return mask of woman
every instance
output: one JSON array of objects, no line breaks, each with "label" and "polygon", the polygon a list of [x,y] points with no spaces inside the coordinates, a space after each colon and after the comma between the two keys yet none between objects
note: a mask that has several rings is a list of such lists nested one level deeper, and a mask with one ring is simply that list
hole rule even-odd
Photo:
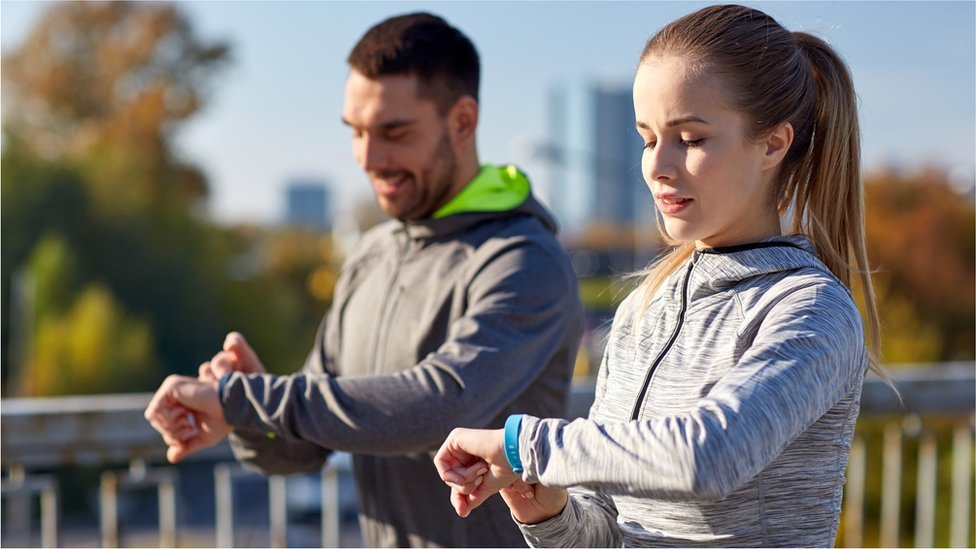
[{"label": "woman", "polygon": [[856,99],[848,67],[826,43],[806,33],[791,33],[759,10],[738,6],[711,6],[672,22],[646,43],[634,81],[635,126],[645,143],[642,170],[672,250],[648,269],[641,284],[617,310],[588,419],[572,421],[513,415],[504,430],[454,430],[435,458],[442,479],[453,487],[452,502],[462,517],[499,489],[531,545],[616,546],[832,546],[839,519],[844,478],[864,374],[874,363],[850,289],[856,285],[863,295],[872,350],[878,347],[878,322],[865,250]]}]

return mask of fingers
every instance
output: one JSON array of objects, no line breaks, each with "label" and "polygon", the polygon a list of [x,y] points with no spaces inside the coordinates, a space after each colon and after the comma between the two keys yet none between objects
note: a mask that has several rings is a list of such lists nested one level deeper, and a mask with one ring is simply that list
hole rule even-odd
[{"label": "fingers", "polygon": [[478,458],[465,451],[459,446],[458,442],[464,435],[465,429],[459,428],[455,428],[449,435],[436,454],[434,460],[435,465],[441,477],[445,482],[463,484],[467,480],[459,473],[454,470],[460,468],[462,469],[480,461]]},{"label": "fingers", "polygon": [[454,461],[452,466],[439,471],[444,482],[448,484],[464,485],[474,481],[488,472],[488,464],[482,460],[479,460],[469,466],[465,466],[459,461]]},{"label": "fingers", "polygon": [[170,410],[176,402],[172,397],[171,392],[173,387],[184,379],[190,379],[174,375],[169,375],[163,382],[152,398],[143,416],[150,422],[156,421],[164,423],[170,418]]},{"label": "fingers", "polygon": [[244,371],[235,354],[225,351],[220,351],[210,360],[210,370],[214,379],[218,379],[236,370]]},{"label": "fingers", "polygon": [[504,489],[516,494],[525,499],[534,499],[535,495],[535,489],[536,485],[526,483],[520,479],[518,479],[510,486]]},{"label": "fingers", "polygon": [[188,424],[178,428],[161,432],[164,443],[168,446],[182,445],[199,433],[198,429],[192,425]]},{"label": "fingers", "polygon": [[[485,480],[485,476],[489,470],[487,463],[480,461],[468,467],[461,467],[445,472],[442,477],[448,485],[456,489],[461,493],[466,495],[471,494],[480,487]],[[449,477],[456,480],[451,481],[444,477]]]},{"label": "fingers", "polygon": [[223,411],[217,393],[217,381],[207,382],[184,376],[170,375],[163,383],[154,395],[144,414],[145,418],[156,428],[168,429],[172,423],[179,419],[179,414],[187,412],[199,412],[206,416],[223,419]]},{"label": "fingers", "polygon": [[451,503],[458,515],[463,518],[467,517],[470,511],[467,507],[467,496],[452,488],[451,493]]},{"label": "fingers", "polygon": [[566,489],[548,487],[539,484],[520,486],[516,483],[500,492],[506,504],[512,512],[512,516],[519,522],[523,524],[538,524],[562,513],[568,503],[569,497]]},{"label": "fingers", "polygon": [[219,380],[219,378],[215,375],[213,370],[209,361],[201,364],[198,370],[198,379],[202,381],[206,381],[210,382]]},{"label": "fingers", "polygon": [[475,509],[485,502],[490,496],[495,494],[498,491],[485,490],[481,487],[470,494],[464,494],[452,487],[451,499],[452,505],[459,516],[465,518]]},{"label": "fingers", "polygon": [[169,445],[167,452],[167,460],[171,463],[177,463],[182,460],[205,447],[205,445],[200,437],[195,437],[185,441]]},{"label": "fingers", "polygon": [[224,351],[234,354],[237,360],[239,369],[244,372],[249,373],[266,373],[266,370],[255,352],[240,333],[236,332],[230,332],[225,339],[223,347]]},{"label": "fingers", "polygon": [[[172,375],[167,377],[153,396],[143,415],[153,428],[159,432],[168,447],[167,458],[171,463],[175,463],[205,447],[215,444],[224,438],[231,430],[223,415],[223,411],[217,392],[217,382],[208,371],[208,363],[204,363],[199,369],[201,379]],[[213,360],[209,366],[213,366]]]}]

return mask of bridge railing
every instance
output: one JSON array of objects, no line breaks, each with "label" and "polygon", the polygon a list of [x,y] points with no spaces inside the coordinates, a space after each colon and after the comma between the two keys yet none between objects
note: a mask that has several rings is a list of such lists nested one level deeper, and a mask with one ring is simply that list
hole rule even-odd
[{"label": "bridge railing", "polygon": [[[893,369],[893,377],[904,403],[881,380],[869,377],[864,386],[861,415],[851,453],[838,545],[852,547],[876,546],[965,547],[973,546],[973,435],[976,418],[976,368],[971,361]],[[0,410],[0,460],[5,473],[2,482],[5,545],[59,546],[62,531],[58,514],[66,497],[51,470],[76,467],[101,468],[99,492],[99,543],[104,547],[120,546],[119,495],[127,490],[155,490],[157,494],[159,546],[167,547],[191,544],[179,535],[179,507],[187,502],[176,493],[180,469],[166,464],[164,444],[142,416],[151,394],[121,394],[56,398],[4,399]],[[262,478],[237,466],[226,442],[189,458],[200,463],[215,463],[212,468],[214,503],[213,536],[203,543],[224,547],[236,546],[233,487],[242,477]],[[340,518],[354,513],[355,499],[340,497],[340,478],[349,478],[349,455],[339,454],[318,474],[318,543],[329,548],[341,545]],[[285,477],[267,477],[267,501],[255,502],[267,506],[269,546],[285,548],[289,543]],[[574,384],[569,417],[584,416],[593,398],[593,384],[585,381]]]}]

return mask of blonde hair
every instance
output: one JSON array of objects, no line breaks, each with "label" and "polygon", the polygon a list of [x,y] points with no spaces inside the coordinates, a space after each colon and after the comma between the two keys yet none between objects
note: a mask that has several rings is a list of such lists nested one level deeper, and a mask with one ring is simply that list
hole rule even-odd
[{"label": "blonde hair", "polygon": [[[760,140],[785,122],[793,125],[794,140],[782,163],[773,191],[780,216],[791,213],[791,232],[808,236],[826,267],[850,290],[856,281],[864,301],[871,369],[888,379],[878,362],[880,343],[880,325],[867,257],[864,223],[864,196],[860,170],[860,136],[857,115],[857,102],[850,72],[841,57],[823,40],[803,32],[789,32],[763,12],[743,6],[725,5],[707,7],[670,23],[648,41],[641,56],[641,64],[653,56],[677,56],[698,70],[716,76],[723,82],[730,104],[747,119],[746,133],[751,139]],[[693,253],[694,243],[675,243],[669,239],[658,222],[664,241],[675,245],[643,273],[644,310],[657,289]]]}]

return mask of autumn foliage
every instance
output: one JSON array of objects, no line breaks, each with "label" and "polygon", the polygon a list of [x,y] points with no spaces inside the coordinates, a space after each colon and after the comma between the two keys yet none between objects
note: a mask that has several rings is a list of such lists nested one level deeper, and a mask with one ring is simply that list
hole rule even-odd
[{"label": "autumn foliage", "polygon": [[875,172],[866,179],[867,220],[866,225],[871,263],[876,270],[873,276],[879,298],[879,306],[883,327],[883,360],[888,363],[919,362],[971,359],[975,356],[976,313],[976,218],[972,193],[961,195],[951,189],[943,171],[928,170],[909,175],[886,171]]}]

